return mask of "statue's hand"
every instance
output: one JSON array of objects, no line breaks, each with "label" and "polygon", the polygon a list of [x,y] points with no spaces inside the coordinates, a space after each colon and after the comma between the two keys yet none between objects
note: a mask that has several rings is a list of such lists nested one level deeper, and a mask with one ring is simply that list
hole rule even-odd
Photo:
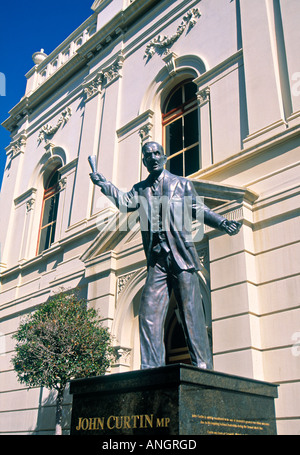
[{"label": "statue's hand", "polygon": [[236,221],[232,221],[226,220],[222,222],[221,226],[226,233],[232,236],[233,235],[237,235],[240,230],[242,225],[243,224]]},{"label": "statue's hand", "polygon": [[105,177],[101,174],[97,172],[98,173],[90,173],[90,177],[92,181],[95,185],[101,186],[101,183],[107,181]]}]

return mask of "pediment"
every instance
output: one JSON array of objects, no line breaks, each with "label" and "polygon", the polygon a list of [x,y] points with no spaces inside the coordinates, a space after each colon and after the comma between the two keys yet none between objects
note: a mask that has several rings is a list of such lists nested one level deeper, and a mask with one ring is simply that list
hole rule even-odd
[{"label": "pediment", "polygon": [[88,248],[80,258],[84,263],[108,251],[112,250],[118,253],[128,243],[142,243],[140,227],[137,217],[133,222],[129,222],[128,218],[133,215],[126,215],[116,212],[111,218],[107,225],[102,229]]},{"label": "pediment", "polygon": [[192,180],[197,193],[204,198],[206,205],[213,209],[214,208],[226,203],[230,201],[239,201],[237,202],[247,201],[251,203],[251,204],[258,198],[258,194],[246,188],[234,186],[202,180]]},{"label": "pediment", "polygon": [[[108,223],[101,231],[80,258],[83,262],[87,262],[95,258],[108,251],[114,251],[117,253],[123,249],[125,245],[130,243],[135,244],[142,243],[140,227],[138,220],[138,215],[136,211],[134,215],[123,215],[118,211],[113,214]],[[231,186],[207,181],[198,181],[193,181],[196,191],[199,195],[204,197],[205,204],[212,209],[218,211],[218,209],[230,202],[236,201],[240,203],[246,200],[252,204],[258,197],[257,194],[245,188]],[[129,221],[129,216],[132,219]]]}]

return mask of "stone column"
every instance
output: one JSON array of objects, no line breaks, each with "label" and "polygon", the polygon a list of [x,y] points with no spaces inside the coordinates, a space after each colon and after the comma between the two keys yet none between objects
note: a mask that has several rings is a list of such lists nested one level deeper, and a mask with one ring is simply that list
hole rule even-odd
[{"label": "stone column", "polygon": [[87,219],[90,215],[90,208],[93,190],[93,186],[89,178],[90,168],[88,162],[88,155],[97,155],[101,123],[102,105],[102,85],[103,77],[102,73],[97,73],[93,79],[86,81],[83,90],[83,96],[85,104],[81,139],[75,183],[74,193],[72,202],[71,225]]},{"label": "stone column", "polygon": [[[122,70],[124,58],[121,51],[113,64],[102,70],[103,74],[103,102],[98,149],[98,171],[102,173],[108,180],[113,182],[118,186],[117,178],[118,170],[118,148],[117,133],[119,121],[119,103],[122,78]],[[106,197],[102,196],[97,186],[94,190],[94,196],[92,204],[91,214],[97,213],[101,209],[111,205],[108,201]]]},{"label": "stone column", "polygon": [[197,92],[197,96],[199,108],[199,129],[200,139],[201,161],[201,169],[210,166],[213,162],[212,134],[211,129],[211,121],[210,98],[210,87],[205,87],[207,88],[201,89]]},{"label": "stone column", "polygon": [[16,136],[8,147],[6,148],[7,158],[6,166],[3,177],[3,182],[1,194],[1,199],[6,202],[2,206],[1,219],[10,220],[5,223],[0,223],[0,241],[1,255],[0,260],[1,268],[4,269],[9,263],[12,264],[18,261],[19,257],[19,251],[17,252],[16,238],[14,238],[15,221],[14,220],[16,215],[14,199],[18,193],[20,185],[20,180],[24,163],[24,157],[27,139],[27,135],[25,130],[24,130]]}]

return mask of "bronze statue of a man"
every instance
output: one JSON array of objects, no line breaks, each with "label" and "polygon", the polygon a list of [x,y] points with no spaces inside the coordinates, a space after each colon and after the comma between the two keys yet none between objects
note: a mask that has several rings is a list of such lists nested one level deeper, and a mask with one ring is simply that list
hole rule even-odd
[{"label": "bronze statue of a man", "polygon": [[[235,221],[229,221],[199,202],[199,198],[191,181],[185,178],[174,175],[164,169],[167,159],[162,146],[155,142],[148,142],[142,147],[143,163],[150,174],[146,179],[134,185],[129,192],[123,193],[98,172],[91,173],[90,177],[94,184],[99,186],[102,192],[111,199],[120,210],[125,211],[139,210],[142,238],[147,261],[148,274],[141,298],[139,317],[141,356],[141,369],[157,367],[165,365],[164,326],[171,292],[173,288],[179,309],[184,332],[192,363],[200,368],[213,369],[212,358],[205,322],[205,318],[197,271],[202,267],[191,236],[191,223],[181,222],[184,214],[191,218],[197,218],[201,212],[205,224],[231,235],[238,234],[241,224]],[[167,204],[159,202],[167,200]],[[162,209],[165,204],[167,210]]]}]

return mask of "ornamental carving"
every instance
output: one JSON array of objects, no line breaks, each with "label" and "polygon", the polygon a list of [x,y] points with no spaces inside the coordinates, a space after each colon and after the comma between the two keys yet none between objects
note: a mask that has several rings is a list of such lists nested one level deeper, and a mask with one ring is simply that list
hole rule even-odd
[{"label": "ornamental carving", "polygon": [[128,366],[130,366],[131,360],[131,355],[132,349],[119,346],[117,346],[116,348],[115,346],[115,351],[117,359],[117,364],[122,364]]},{"label": "ornamental carving", "polygon": [[15,156],[19,153],[24,153],[26,145],[27,140],[27,136],[26,134],[22,134],[17,140],[12,142],[10,147],[12,152],[12,156],[14,157]]},{"label": "ornamental carving", "polygon": [[197,93],[197,98],[200,106],[201,106],[207,103],[210,99],[210,88],[208,87],[202,90]]},{"label": "ornamental carving", "polygon": [[201,265],[204,269],[209,270],[209,257],[208,250],[207,248],[203,248],[198,252],[200,263]]},{"label": "ornamental carving", "polygon": [[84,92],[86,96],[86,100],[88,100],[98,93],[101,93],[102,86],[103,80],[103,73],[101,72],[96,75],[96,76],[92,81],[88,82],[84,88]]},{"label": "ornamental carving", "polygon": [[117,285],[117,295],[118,295],[122,292],[125,287],[127,283],[135,273],[135,271],[127,274],[123,275],[118,278]]},{"label": "ornamental carving", "polygon": [[108,84],[113,82],[120,76],[120,72],[123,66],[124,58],[123,54],[120,54],[117,58],[115,62],[111,65],[103,70],[99,71],[93,80],[86,82],[84,86],[84,92],[86,96],[86,101],[87,101],[97,94],[101,92],[103,87]]},{"label": "ornamental carving", "polygon": [[26,203],[26,211],[27,213],[31,211],[32,209],[33,211],[34,202],[35,204],[35,200],[36,199],[33,198],[29,199]]},{"label": "ornamental carving", "polygon": [[72,114],[72,110],[68,107],[62,112],[60,117],[56,125],[52,126],[48,124],[44,125],[41,129],[38,136],[38,142],[39,144],[44,140],[46,144],[48,144],[50,140],[51,137],[53,137],[60,127],[65,125],[69,120]]},{"label": "ornamental carving", "polygon": [[112,82],[120,76],[121,69],[123,68],[123,64],[125,59],[123,55],[124,54],[120,54],[114,63],[103,71],[103,76],[105,84],[108,84]]},{"label": "ornamental carving", "polygon": [[167,70],[170,76],[172,77],[175,75],[176,71],[176,61],[177,55],[173,52],[169,52],[163,59],[164,63],[165,62]]},{"label": "ornamental carving", "polygon": [[151,138],[151,131],[153,127],[154,126],[150,123],[148,123],[144,125],[139,129],[139,135],[141,139],[142,143],[147,139]]},{"label": "ornamental carving", "polygon": [[59,191],[63,191],[66,187],[67,182],[67,178],[65,177],[63,178],[62,178],[58,181],[58,185]]},{"label": "ornamental carving", "polygon": [[144,58],[150,60],[155,53],[164,54],[169,54],[170,49],[173,45],[182,35],[186,29],[191,29],[196,25],[197,21],[201,16],[201,14],[198,8],[193,8],[188,11],[183,18],[182,22],[178,27],[175,34],[170,37],[166,36],[159,35],[148,44],[145,51]]}]

